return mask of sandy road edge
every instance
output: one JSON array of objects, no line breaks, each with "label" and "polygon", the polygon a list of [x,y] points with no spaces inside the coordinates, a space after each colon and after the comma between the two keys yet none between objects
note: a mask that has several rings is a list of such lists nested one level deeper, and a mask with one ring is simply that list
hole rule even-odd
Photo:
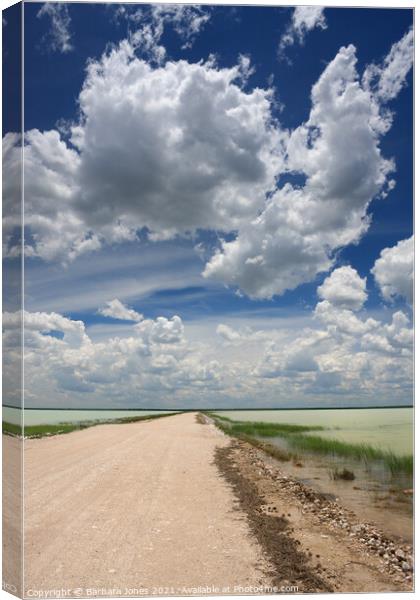
[{"label": "sandy road edge", "polygon": [[238,501],[238,510],[245,512],[252,533],[269,559],[271,566],[267,574],[272,581],[273,587],[280,592],[332,592],[333,588],[310,566],[309,557],[299,548],[300,542],[294,539],[290,533],[290,522],[283,516],[268,513],[263,510],[264,498],[253,481],[243,476],[234,459],[234,453],[239,446],[233,441],[229,447],[219,447],[216,451],[215,462],[220,472],[230,484]]}]

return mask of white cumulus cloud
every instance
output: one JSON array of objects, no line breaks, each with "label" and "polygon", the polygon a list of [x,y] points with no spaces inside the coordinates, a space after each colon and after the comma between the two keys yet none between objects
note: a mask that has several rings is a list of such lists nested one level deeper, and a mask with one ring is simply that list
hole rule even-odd
[{"label": "white cumulus cloud", "polygon": [[[205,358],[200,345],[188,343],[184,336],[184,326],[180,317],[147,319],[131,326],[126,337],[113,336],[102,342],[93,342],[87,333],[83,322],[70,319],[56,313],[31,313],[24,311],[23,316],[25,327],[25,355],[26,381],[30,383],[25,391],[25,398],[29,404],[45,405],[45,396],[53,398],[54,405],[61,400],[68,406],[86,400],[103,404],[105,400],[128,406],[133,399],[153,404],[155,400],[173,405],[182,402],[182,394],[190,394],[196,398],[201,396],[201,389],[208,391],[219,388],[222,375],[218,360]],[[4,313],[4,347],[7,351],[8,363],[5,370],[5,381],[8,398],[15,397],[17,392],[14,366],[20,362],[21,342],[20,338],[22,313]]]},{"label": "white cumulus cloud", "polygon": [[[81,122],[72,128],[71,144],[65,142],[57,131],[30,130],[25,136],[25,197],[28,229],[27,253],[49,260],[68,261],[85,252],[98,249],[104,242],[111,243],[135,239],[138,231],[147,227],[150,239],[160,240],[202,229],[232,231],[263,207],[267,192],[274,189],[276,177],[283,160],[285,136],[273,122],[271,114],[271,91],[257,88],[247,93],[242,88],[244,61],[229,69],[220,68],[213,62],[191,64],[185,61],[171,62],[156,68],[135,57],[133,48],[125,41],[100,60],[89,64],[87,77],[80,95]],[[5,156],[5,172],[12,173],[11,164],[17,164],[21,151],[17,138]],[[19,178],[6,184],[6,190],[15,198]]]},{"label": "white cumulus cloud", "polygon": [[342,49],[326,68],[312,90],[312,108],[308,121],[291,133],[287,149],[287,167],[290,172],[304,175],[306,179],[304,186],[285,185],[273,194],[258,217],[239,228],[239,232],[234,240],[222,243],[221,248],[209,261],[204,272],[205,277],[214,277],[238,288],[253,298],[269,298],[313,279],[317,273],[328,270],[334,262],[334,252],[339,248],[358,241],[369,227],[368,207],[372,199],[382,193],[386,193],[390,174],[394,168],[393,161],[383,158],[379,146],[379,132],[372,127],[372,120],[379,118],[377,101],[362,86],[356,68],[356,50],[353,45]]},{"label": "white cumulus cloud", "polygon": [[[382,320],[353,312],[360,309],[360,301],[352,308],[346,308],[337,301],[334,293],[333,302],[323,299],[316,305],[313,315],[314,327],[307,327],[291,333],[284,338],[276,339],[273,335],[273,341],[267,344],[254,373],[258,379],[270,381],[293,396],[300,394],[305,398],[343,395],[349,398],[368,399],[375,402],[379,399],[397,399],[404,402],[411,397],[412,373],[413,329],[409,317],[402,311],[395,312],[390,319],[386,317]],[[266,383],[260,382],[261,388],[266,387]],[[320,287],[329,288],[328,277],[326,285]]]},{"label": "white cumulus cloud", "polygon": [[181,343],[184,338],[184,326],[180,317],[176,315],[169,319],[163,317],[159,317],[155,320],[146,319],[142,321],[135,326],[135,331],[142,337],[150,342],[161,344],[170,344]]},{"label": "white cumulus cloud", "polygon": [[241,339],[241,335],[238,331],[227,325],[223,324],[219,324],[216,330],[218,335],[222,337],[225,341],[230,342],[232,342],[237,341]]},{"label": "white cumulus cloud", "polygon": [[366,286],[366,278],[362,278],[358,275],[357,271],[350,266],[344,266],[334,270],[329,277],[325,279],[322,285],[318,287],[318,295],[324,300],[326,300],[335,306],[347,309],[357,310],[361,308],[367,299]]},{"label": "white cumulus cloud", "polygon": [[371,271],[374,276],[376,282],[379,287],[384,298],[389,301],[399,297],[405,298],[408,303],[412,304],[413,297],[414,257],[414,236],[407,239],[399,241],[396,245],[390,248],[385,248],[381,251],[380,256],[376,261]]},{"label": "white cumulus cloud", "polygon": [[4,256],[10,256],[19,255],[21,250],[20,244],[21,240],[20,228],[22,219],[21,210],[23,160],[22,139],[22,135],[15,133],[8,133],[3,137],[2,144],[2,195],[3,205],[2,224],[3,236],[2,240]]},{"label": "white cumulus cloud", "polygon": [[315,28],[325,29],[327,28],[327,24],[324,13],[324,8],[319,6],[299,6],[294,9],[290,22],[281,38],[279,44],[279,54],[280,58],[285,58],[285,51],[288,46],[293,46],[297,41],[301,45],[303,45],[306,34]]},{"label": "white cumulus cloud", "polygon": [[81,153],[80,184],[81,191],[76,202],[77,209],[92,226],[112,224],[118,218],[137,223],[139,227],[148,227],[154,236],[159,239],[203,227],[215,229],[230,230],[253,213],[264,201],[266,191],[273,188],[281,154],[279,134],[271,122],[269,92],[258,89],[246,94],[235,81],[241,74],[240,68],[220,69],[213,63],[167,62],[164,67],[153,69],[145,62],[134,57],[131,46],[123,44],[120,48],[103,57],[101,63],[90,64],[87,78],[79,98],[85,124],[74,129],[72,140]]},{"label": "white cumulus cloud", "polygon": [[[307,121],[293,131],[286,133],[272,117],[272,91],[255,88],[247,92],[242,86],[251,66],[242,56],[232,68],[220,68],[213,59],[203,62],[170,61],[155,67],[136,56],[134,47],[127,40],[105,53],[100,60],[90,62],[79,99],[80,119],[71,129],[71,140],[66,142],[57,131],[28,131],[25,136],[26,253],[50,261],[68,262],[83,253],[98,250],[102,245],[134,240],[143,229],[152,242],[195,233],[203,228],[221,233],[221,244],[212,250],[203,274],[233,287],[253,298],[269,298],[313,279],[333,266],[338,249],[359,241],[369,226],[368,208],[373,198],[385,196],[395,183],[391,176],[395,163],[381,154],[380,139],[392,124],[392,115],[384,110],[379,95],[363,83],[356,68],[356,49],[351,45],[340,50],[311,89],[312,107]],[[16,171],[21,151],[18,138],[8,137],[5,173]],[[18,197],[18,179],[4,183],[8,197]],[[381,67],[384,72],[394,63],[396,51],[394,46]],[[279,184],[279,177],[285,173],[298,178],[299,183]],[[6,244],[12,244],[11,228],[6,228]]]},{"label": "white cumulus cloud", "polygon": [[105,307],[101,308],[98,312],[103,316],[112,318],[120,320],[132,321],[139,322],[143,320],[143,315],[125,305],[118,299],[114,299],[107,302]]}]

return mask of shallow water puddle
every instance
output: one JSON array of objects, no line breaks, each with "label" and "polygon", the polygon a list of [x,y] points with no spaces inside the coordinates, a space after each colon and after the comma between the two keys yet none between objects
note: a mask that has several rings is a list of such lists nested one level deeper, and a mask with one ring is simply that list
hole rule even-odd
[{"label": "shallow water puddle", "polygon": [[[341,504],[355,513],[360,520],[373,523],[383,530],[387,534],[410,543],[413,539],[413,500],[410,491],[412,487],[412,479],[405,475],[392,476],[386,468],[381,463],[371,463],[367,466],[363,463],[353,460],[330,456],[316,456],[300,452],[298,461],[280,462],[281,468],[284,473],[292,476],[329,497],[338,498]],[[333,478],[334,470],[342,471],[343,467],[354,473],[355,479],[349,481]],[[281,438],[271,438],[269,442],[284,448],[288,448],[285,440]]]}]

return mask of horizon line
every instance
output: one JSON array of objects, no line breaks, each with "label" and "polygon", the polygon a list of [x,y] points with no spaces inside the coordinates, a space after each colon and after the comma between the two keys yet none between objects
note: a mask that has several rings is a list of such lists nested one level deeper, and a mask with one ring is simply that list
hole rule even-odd
[{"label": "horizon line", "polygon": [[62,411],[66,410],[89,411],[142,411],[165,412],[209,412],[232,411],[242,411],[297,410],[330,410],[369,409],[383,409],[406,408],[414,408],[414,404],[408,405],[391,405],[369,406],[356,406],[300,407],[272,407],[252,408],[248,407],[236,408],[199,408],[142,408],[144,407],[136,408],[109,408],[85,407],[81,408],[67,407],[22,407],[3,404],[2,407],[6,408],[10,408],[18,410],[49,410]]}]

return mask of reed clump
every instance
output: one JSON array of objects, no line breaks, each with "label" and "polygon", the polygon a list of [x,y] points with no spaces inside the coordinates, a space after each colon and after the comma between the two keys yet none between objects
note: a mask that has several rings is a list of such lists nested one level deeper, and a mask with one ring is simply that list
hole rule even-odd
[{"label": "reed clump", "polygon": [[228,424],[232,433],[235,434],[257,435],[263,437],[274,437],[288,435],[290,434],[303,433],[314,431],[321,431],[325,428],[321,426],[308,426],[291,424],[259,422],[248,422],[234,421],[224,418],[224,422]]},{"label": "reed clump", "polygon": [[238,439],[242,440],[263,451],[269,455],[283,462],[291,460],[293,458],[297,458],[296,454],[290,452],[278,447],[258,439],[244,432],[232,429],[230,425],[226,421],[230,421],[228,418],[222,418],[219,422],[219,418],[212,416],[215,424],[220,430],[229,435],[232,435]]},{"label": "reed clump", "polygon": [[237,437],[244,435],[251,437],[280,437],[284,438],[289,448],[311,453],[322,454],[353,459],[367,463],[374,461],[382,461],[392,474],[404,473],[409,475],[413,474],[413,455],[407,455],[399,456],[388,450],[384,450],[368,444],[358,444],[345,442],[340,440],[313,435],[313,432],[327,430],[321,426],[310,426],[280,423],[234,421],[226,417],[221,418],[213,413],[209,413],[217,425],[227,433]]}]

